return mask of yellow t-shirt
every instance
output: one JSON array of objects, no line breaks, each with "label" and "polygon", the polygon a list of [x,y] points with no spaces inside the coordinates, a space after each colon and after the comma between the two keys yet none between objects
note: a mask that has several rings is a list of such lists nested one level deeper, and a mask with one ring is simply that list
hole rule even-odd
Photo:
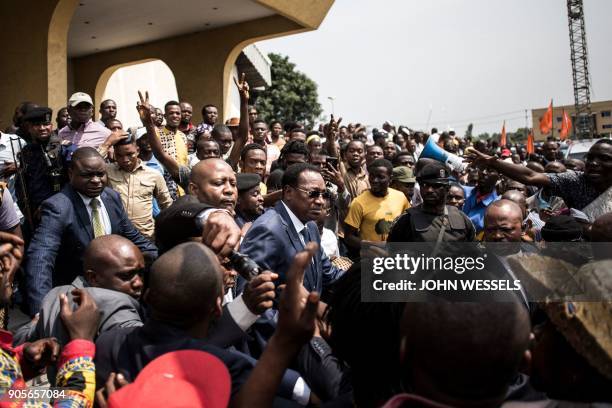
[{"label": "yellow t-shirt", "polygon": [[362,193],[351,202],[345,222],[348,225],[359,230],[359,235],[362,240],[375,241],[386,241],[389,231],[394,220],[410,207],[410,205],[404,194],[397,190],[389,188],[386,197],[376,197],[368,190]]}]

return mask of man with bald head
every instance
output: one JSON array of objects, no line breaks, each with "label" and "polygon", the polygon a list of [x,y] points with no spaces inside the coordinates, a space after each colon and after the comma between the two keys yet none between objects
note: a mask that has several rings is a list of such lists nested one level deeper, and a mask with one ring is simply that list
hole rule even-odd
[{"label": "man with bald head", "polygon": [[[519,374],[519,368],[525,361],[530,335],[530,324],[528,315],[515,296],[508,294],[513,301],[506,302],[476,303],[428,302],[419,303],[411,302],[406,304],[401,326],[402,338],[401,348],[402,384],[404,389],[409,389],[412,393],[396,395],[388,406],[442,406],[487,407],[500,406],[507,397],[511,386]],[[489,205],[489,211],[496,203]]]},{"label": "man with bald head", "polygon": [[129,381],[133,381],[138,374],[150,361],[163,354],[173,351],[189,349],[205,351],[219,358],[228,367],[232,380],[232,395],[234,396],[245,382],[251,368],[247,362],[234,354],[209,344],[207,340],[211,324],[219,318],[222,312],[223,278],[220,265],[214,253],[204,245],[194,242],[188,242],[179,245],[163,254],[152,266],[149,276],[149,285],[143,296],[151,311],[151,317],[140,328],[119,328],[101,334],[96,342],[96,382],[103,385],[111,372],[120,373]]},{"label": "man with bald head", "polygon": [[221,159],[211,158],[199,162],[194,166],[189,175],[189,181],[186,187],[190,194],[180,198],[172,205],[160,213],[156,220],[155,233],[158,245],[163,249],[167,249],[192,237],[201,235],[204,224],[208,219],[208,215],[213,209],[220,210],[231,216],[233,225],[238,228],[233,221],[237,197],[236,176],[230,165]]},{"label": "man with bald head", "polygon": [[38,321],[34,324],[29,324],[20,329],[15,335],[16,343],[30,342],[47,337],[56,337],[62,346],[71,340],[60,321],[60,307],[59,294],[66,294],[74,305],[71,294],[73,289],[86,288],[93,298],[102,316],[98,329],[99,334],[117,327],[133,327],[142,325],[142,312],[139,301],[143,288],[143,282],[142,277],[145,265],[142,253],[131,241],[118,235],[106,235],[93,240],[84,252],[83,259],[83,274],[76,277],[70,285],[56,286],[43,299],[40,310],[36,311],[39,315]]},{"label": "man with bald head", "polygon": [[507,199],[502,199],[492,203],[487,210],[485,216],[484,241],[489,242],[520,242],[523,231],[523,212],[520,206],[516,203]]},{"label": "man with bald head", "polygon": [[199,202],[213,206],[217,208],[222,208],[234,213],[237,197],[236,178],[235,174],[230,165],[220,159],[212,158],[201,161],[193,167],[190,175],[189,192],[192,196],[196,197]]}]

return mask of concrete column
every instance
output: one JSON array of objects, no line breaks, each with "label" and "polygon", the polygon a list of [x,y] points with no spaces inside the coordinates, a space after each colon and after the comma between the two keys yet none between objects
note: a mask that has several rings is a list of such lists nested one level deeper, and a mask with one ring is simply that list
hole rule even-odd
[{"label": "concrete column", "polygon": [[0,41],[3,45],[3,57],[0,66],[0,128],[4,128],[10,124],[15,106],[22,101],[28,100],[43,105],[47,105],[56,110],[66,104],[67,72],[67,41],[70,21],[78,4],[78,0],[48,0],[34,3],[15,0],[2,0],[0,4],[0,13],[3,17]]}]

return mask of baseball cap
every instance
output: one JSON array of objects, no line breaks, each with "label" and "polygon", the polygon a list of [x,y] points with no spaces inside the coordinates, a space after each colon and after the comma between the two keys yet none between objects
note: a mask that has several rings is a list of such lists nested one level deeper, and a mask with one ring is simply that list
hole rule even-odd
[{"label": "baseball cap", "polygon": [[414,176],[412,169],[406,166],[398,166],[393,169],[392,179],[404,183],[415,183],[416,179]]},{"label": "baseball cap", "polygon": [[449,174],[448,170],[444,164],[437,162],[433,162],[425,165],[420,169],[416,176],[416,178],[419,183],[423,182],[440,183],[449,183]]},{"label": "baseball cap", "polygon": [[510,150],[508,149],[503,149],[501,152],[501,157],[511,157],[512,154]]},{"label": "baseball cap", "polygon": [[231,381],[228,370],[222,361],[210,354],[202,351],[192,350],[182,350],[164,354],[147,364],[132,383],[125,386],[111,395],[108,401],[109,408],[119,408],[137,406],[155,408],[190,407],[223,408],[227,407],[230,396]]},{"label": "baseball cap", "polygon": [[82,92],[77,92],[73,94],[72,95],[68,101],[68,105],[72,107],[73,107],[81,103],[85,102],[93,106],[93,102],[91,97],[87,94]]}]

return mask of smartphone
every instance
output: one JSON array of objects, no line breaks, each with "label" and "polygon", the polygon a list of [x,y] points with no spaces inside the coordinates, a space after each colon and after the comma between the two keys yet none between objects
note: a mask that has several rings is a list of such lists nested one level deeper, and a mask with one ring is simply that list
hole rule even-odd
[{"label": "smartphone", "polygon": [[328,163],[336,170],[338,170],[338,158],[332,157],[327,157],[327,163]]}]

